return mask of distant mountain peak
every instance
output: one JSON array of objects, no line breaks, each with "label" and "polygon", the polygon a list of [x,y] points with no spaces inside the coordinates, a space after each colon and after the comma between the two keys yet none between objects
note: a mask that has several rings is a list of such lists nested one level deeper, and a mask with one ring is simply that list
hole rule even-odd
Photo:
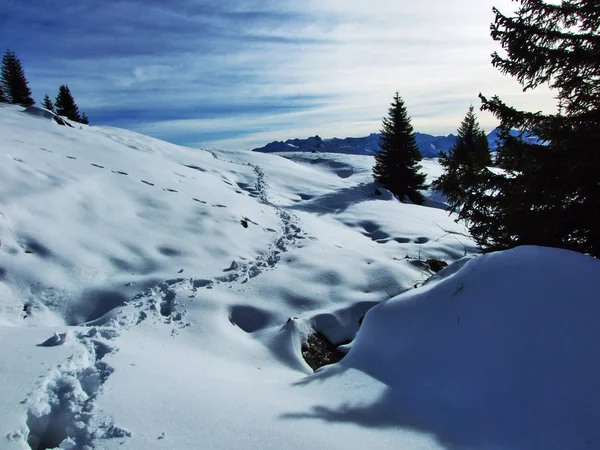
[{"label": "distant mountain peak", "polygon": [[[253,151],[265,153],[294,152],[320,152],[373,155],[379,150],[380,133],[372,133],[364,137],[354,137],[323,139],[317,135],[304,139],[289,139],[285,141],[275,141]],[[434,158],[439,156],[440,152],[447,153],[455,144],[457,137],[453,133],[446,136],[437,136],[416,132],[415,137],[422,156],[426,158]],[[487,135],[490,151],[494,152],[498,146],[498,130],[496,129]],[[525,133],[521,136],[526,142],[536,143],[540,142],[535,136],[529,133]],[[519,135],[520,131],[514,130],[512,135]]]},{"label": "distant mountain peak", "polygon": [[[311,137],[304,139],[289,139],[285,141],[275,141],[270,143],[263,147],[254,149],[253,151],[268,153],[299,151],[373,155],[379,150],[379,145],[380,133],[372,133],[364,137],[354,137],[323,139],[318,136]],[[437,157],[440,151],[447,152],[455,143],[456,137],[451,134],[447,136],[434,136],[427,134],[417,132],[416,135],[417,144],[423,157]]]}]

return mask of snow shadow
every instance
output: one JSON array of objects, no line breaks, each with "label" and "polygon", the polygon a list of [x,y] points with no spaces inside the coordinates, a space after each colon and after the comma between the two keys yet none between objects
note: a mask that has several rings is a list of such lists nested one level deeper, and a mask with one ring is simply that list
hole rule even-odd
[{"label": "snow shadow", "polygon": [[284,156],[288,159],[295,162],[320,166],[326,168],[326,170],[330,171],[339,177],[343,179],[351,177],[355,172],[355,168],[351,165],[347,163],[326,158],[295,155],[290,156]]},{"label": "snow shadow", "polygon": [[290,209],[304,211],[320,215],[340,213],[348,209],[351,205],[371,200],[377,199],[372,195],[376,189],[374,183],[357,185],[312,198],[301,203],[291,206]]},{"label": "snow shadow", "polygon": [[268,326],[273,321],[274,317],[270,312],[248,305],[235,305],[231,307],[230,312],[229,319],[231,323],[237,326],[247,333],[252,333]]},{"label": "snow shadow", "polygon": [[128,301],[128,297],[121,292],[108,289],[87,289],[83,293],[79,302],[71,307],[65,314],[65,319],[68,325],[77,325],[95,320],[101,317],[110,311],[124,304]]},{"label": "snow shadow", "polygon": [[[422,432],[438,434],[433,430],[428,428],[424,422],[419,420],[413,411],[409,411],[403,406],[406,402],[399,393],[388,386],[377,400],[369,404],[359,402],[345,403],[337,407],[330,407],[323,405],[314,405],[310,411],[304,412],[283,413],[279,418],[285,420],[312,419],[320,420],[330,423],[351,423],[368,428],[404,428]],[[293,384],[298,387],[306,386],[312,383],[323,383],[329,381],[336,383],[344,373],[350,369],[341,362],[307,377],[302,381]],[[450,446],[446,448],[454,448]]]},{"label": "snow shadow", "polygon": [[[507,392],[492,385],[488,389],[479,393],[476,401],[469,401],[468,394],[464,402],[451,405],[446,401],[443,382],[427,387],[428,393],[424,395],[406,390],[395,380],[379,377],[363,367],[355,367],[344,360],[336,364],[307,377],[293,385],[300,388],[315,383],[344,383],[344,374],[350,370],[358,370],[383,383],[387,386],[381,394],[371,402],[351,401],[338,406],[314,405],[309,411],[284,413],[278,417],[282,420],[319,420],[329,423],[351,423],[362,427],[379,429],[400,428],[420,432],[434,437],[440,446],[449,450],[500,448],[515,450],[575,448],[582,449],[595,449],[598,436],[581,435],[579,442],[565,442],[574,435],[570,432],[564,433],[561,428],[571,429],[587,421],[585,407],[580,411],[565,411],[563,419],[559,424],[553,416],[560,404],[561,391],[546,393],[546,407],[532,401],[525,395],[518,410],[514,409],[514,400],[507,400],[507,396],[518,394],[530,390],[523,386],[514,386],[515,392]],[[465,378],[462,390],[469,392],[469,381]],[[438,377],[441,381],[447,374],[439,373]]]}]

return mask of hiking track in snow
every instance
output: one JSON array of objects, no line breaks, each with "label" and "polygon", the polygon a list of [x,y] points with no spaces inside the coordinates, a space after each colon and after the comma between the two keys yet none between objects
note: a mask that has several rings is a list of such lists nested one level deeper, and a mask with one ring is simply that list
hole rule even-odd
[{"label": "hiking track in snow", "polygon": [[[251,166],[256,176],[254,191],[259,202],[275,210],[280,222],[281,231],[267,249],[251,261],[233,261],[229,267],[223,270],[225,274],[212,279],[196,278],[176,278],[167,280],[137,294],[124,304],[113,309],[100,318],[64,333],[56,334],[39,345],[46,347],[56,346],[70,342],[74,348],[73,354],[64,362],[50,369],[42,378],[40,383],[29,396],[26,423],[28,430],[26,437],[16,433],[8,439],[23,437],[33,450],[43,450],[56,447],[75,449],[93,449],[96,439],[123,438],[131,436],[131,431],[114,424],[110,418],[97,418],[95,410],[95,399],[101,392],[104,384],[115,370],[103,360],[105,356],[119,350],[115,342],[120,334],[148,320],[172,327],[171,335],[176,336],[180,329],[192,325],[184,319],[188,311],[183,302],[194,299],[199,288],[211,289],[217,284],[245,284],[266,270],[274,268],[285,252],[306,236],[299,225],[298,217],[271,202],[268,193],[268,186],[264,171],[257,165],[228,161],[235,164]],[[220,159],[214,152],[214,158]]]},{"label": "hiking track in snow", "polygon": [[126,437],[132,435],[129,431],[116,425],[109,419],[98,420],[95,416],[95,400],[103,385],[115,370],[103,360],[105,356],[118,350],[113,342],[118,337],[118,331],[110,327],[91,327],[87,329],[80,329],[54,335],[39,345],[45,347],[62,345],[68,340],[73,341],[74,352],[67,360],[53,368],[43,377],[39,386],[30,396],[27,401],[28,407],[26,424],[28,429],[28,434],[25,439],[32,450],[40,450],[58,447],[70,449],[93,449],[93,440],[100,439]]}]

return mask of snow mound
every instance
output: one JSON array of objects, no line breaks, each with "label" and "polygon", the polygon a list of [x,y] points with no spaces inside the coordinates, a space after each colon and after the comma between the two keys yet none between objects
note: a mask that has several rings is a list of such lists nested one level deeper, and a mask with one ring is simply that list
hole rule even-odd
[{"label": "snow mound", "polygon": [[39,107],[34,105],[28,107],[23,111],[26,113],[30,115],[44,118],[48,119],[53,120],[56,115],[52,112],[44,108]]},{"label": "snow mound", "polygon": [[407,426],[434,434],[448,448],[572,449],[597,448],[600,442],[600,412],[597,407],[599,400],[600,359],[597,345],[600,335],[597,319],[600,312],[600,288],[596,282],[600,269],[600,261],[573,252],[539,247],[520,247],[513,250],[472,258],[455,274],[451,266],[422,288],[404,293],[370,310],[348,356],[341,363],[341,367],[358,369],[389,386],[386,393],[371,407],[344,413],[355,421],[365,420],[370,410],[380,413],[379,426]]}]

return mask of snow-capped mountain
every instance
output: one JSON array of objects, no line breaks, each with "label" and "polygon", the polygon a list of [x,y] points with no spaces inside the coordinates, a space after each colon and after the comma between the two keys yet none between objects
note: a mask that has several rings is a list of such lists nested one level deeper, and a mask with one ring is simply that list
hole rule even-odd
[{"label": "snow-capped mountain", "polygon": [[[516,130],[511,130],[511,136],[519,136],[525,142],[532,144],[544,144],[538,137],[533,134],[529,132],[522,133]],[[494,129],[487,137],[491,152],[495,152],[499,145],[499,129]]]},{"label": "snow-capped mountain", "polygon": [[[379,149],[379,140],[381,135],[378,133],[373,133],[368,136],[355,138],[342,138],[322,139],[318,136],[312,137],[305,139],[289,139],[284,142],[280,141],[274,141],[261,148],[254,149],[253,151],[265,153],[293,152],[298,151],[308,151],[351,154],[374,155]],[[416,140],[422,155],[425,157],[437,157],[440,151],[446,152],[451,148],[455,141],[456,137],[452,134],[447,136],[436,136],[420,133],[416,133]]]},{"label": "snow-capped mountain", "polygon": [[[113,127],[62,126],[42,110],[0,105],[0,449],[100,449],[332,450],[411,449],[595,449],[600,441],[598,318],[600,262],[578,253],[530,246],[479,256],[466,227],[444,211],[444,199],[428,191],[426,206],[405,204],[372,182],[373,155],[296,151],[280,155],[241,151],[189,149]],[[430,182],[442,172],[437,159],[425,159],[422,166]]]},{"label": "snow-capped mountain", "polygon": [[[301,139],[291,139],[284,141],[274,141],[263,147],[254,149],[253,151],[265,153],[273,153],[303,151],[372,155],[379,150],[379,140],[381,135],[377,132],[365,137],[322,139],[318,136]],[[437,158],[441,152],[446,154],[454,145],[456,141],[456,136],[452,134],[445,136],[437,136],[416,132],[416,141],[422,156],[426,158]],[[498,130],[493,130],[487,137],[491,153],[497,149]],[[527,133],[522,137],[526,142],[537,143],[541,142],[534,135]],[[514,130],[513,135],[520,134]]]}]

